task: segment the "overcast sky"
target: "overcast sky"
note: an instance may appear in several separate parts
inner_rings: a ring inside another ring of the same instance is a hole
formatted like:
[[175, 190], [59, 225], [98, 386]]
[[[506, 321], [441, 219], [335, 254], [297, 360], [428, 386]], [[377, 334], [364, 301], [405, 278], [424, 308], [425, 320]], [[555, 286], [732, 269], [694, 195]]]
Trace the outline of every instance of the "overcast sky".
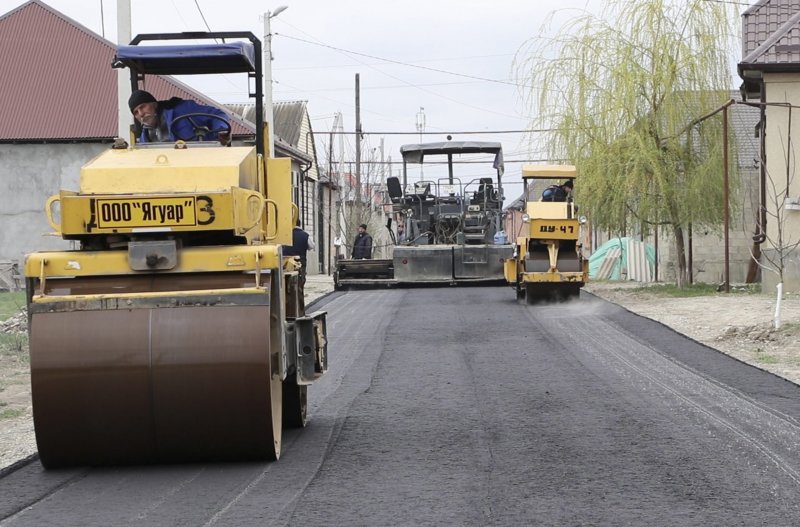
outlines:
[[[399, 145], [419, 142], [417, 115], [424, 107], [425, 131], [438, 133], [424, 136], [423, 141], [444, 141], [450, 132], [455, 140], [481, 140], [502, 142], [505, 151], [507, 198], [514, 198], [521, 192], [519, 160], [536, 159], [541, 154], [529, 151], [520, 134], [463, 135], [457, 132], [527, 129], [530, 125], [517, 87], [506, 83], [514, 83], [514, 56], [529, 38], [546, 38], [569, 18], [588, 10], [597, 14], [603, 7], [603, 0], [560, 0], [552, 3], [539, 0], [401, 0], [279, 0], [266, 2], [245, 0], [132, 0], [132, 33], [188, 31], [193, 30], [248, 30], [263, 38], [263, 14], [285, 4], [289, 8], [272, 19], [274, 100], [307, 100], [315, 135], [330, 132], [335, 112], [342, 112], [345, 132], [355, 130], [354, 74], [360, 73], [362, 127], [365, 132], [386, 132], [386, 136], [366, 135], [365, 152], [378, 147], [384, 137], [384, 157], [399, 161]], [[110, 40], [116, 42], [116, 0], [45, 0], [49, 5]], [[187, 81], [219, 102], [245, 102], [246, 96], [230, 82], [205, 85], [197, 78]], [[0, 0], [0, 14], [25, 3], [20, 0]], [[553, 26], [542, 29], [542, 24], [553, 10], [558, 8]], [[389, 132], [411, 132], [415, 135], [389, 135]], [[470, 168], [476, 176], [487, 168]], [[348, 151], [352, 151], [352, 136], [348, 136]]]

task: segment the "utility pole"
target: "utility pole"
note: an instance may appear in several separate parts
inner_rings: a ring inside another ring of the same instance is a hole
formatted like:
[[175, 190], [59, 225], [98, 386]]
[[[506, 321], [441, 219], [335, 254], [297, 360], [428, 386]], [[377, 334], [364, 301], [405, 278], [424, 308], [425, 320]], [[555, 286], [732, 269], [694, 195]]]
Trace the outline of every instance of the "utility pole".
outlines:
[[[344, 155], [343, 124], [343, 117], [341, 112], [336, 112], [332, 129], [338, 143], [338, 151], [336, 176], [336, 184], [338, 188], [338, 198], [336, 229], [336, 237], [341, 243], [349, 234], [347, 231], [347, 216], [346, 203], [348, 196], [343, 174], [345, 173]], [[339, 256], [339, 249], [337, 249], [337, 256]]]
[[[423, 136], [425, 129], [426, 122], [424, 110], [424, 107], [420, 107], [419, 111], [416, 116], [416, 126], [418, 131], [420, 135], [419, 142], [422, 143], [423, 141]], [[424, 180], [423, 166], [422, 162], [420, 160], [420, 181]]]
[[334, 127], [334, 131], [337, 132], [338, 152], [337, 185], [343, 186], [342, 175], [344, 172], [344, 132], [343, 117], [341, 112], [337, 112], [335, 115]]
[[356, 126], [355, 149], [356, 165], [355, 169], [356, 187], [356, 202], [360, 204], [361, 202], [361, 147], [361, 137], [362, 133], [360, 115], [360, 74], [356, 73], [355, 76], [355, 122]]
[[420, 107], [418, 112], [416, 116], [416, 128], [420, 135], [419, 140], [421, 144], [423, 141], [423, 136], [425, 129], [426, 122], [424, 110], [424, 107]]
[[[117, 136], [127, 141], [130, 139], [130, 126], [132, 123], [132, 116], [128, 104], [128, 100], [131, 94], [131, 85], [129, 77], [129, 70], [126, 68], [117, 68], [118, 114], [118, 127]], [[131, 32], [131, 9], [130, 0], [117, 0], [117, 41], [118, 45], [128, 45], [132, 39]]]
[[337, 217], [337, 230], [336, 228], [337, 237], [341, 236], [341, 232], [340, 228], [341, 224], [341, 216], [343, 205], [343, 197], [341, 181], [341, 169], [340, 171], [341, 158], [339, 159], [337, 167], [337, 174], [334, 179], [333, 159], [334, 161], [334, 141], [337, 136], [335, 133], [338, 129], [340, 121], [341, 114], [337, 113], [335, 114], [329, 138], [329, 176], [330, 180], [338, 189]]
[[385, 175], [384, 152], [384, 137], [381, 137], [379, 146], [380, 156], [380, 180], [382, 188], [385, 183], [386, 178]]
[[[263, 62], [264, 92], [264, 113], [268, 131], [268, 150], [270, 159], [274, 157], [274, 144], [275, 140], [273, 102], [272, 85], [272, 61], [274, 58], [271, 49], [271, 37], [272, 37], [270, 20], [286, 10], [288, 6], [283, 5], [276, 8], [274, 12], [267, 11], [263, 16], [264, 28], [264, 48], [263, 52], [264, 56]], [[257, 126], [261, 126], [261, 123], [256, 123]]]

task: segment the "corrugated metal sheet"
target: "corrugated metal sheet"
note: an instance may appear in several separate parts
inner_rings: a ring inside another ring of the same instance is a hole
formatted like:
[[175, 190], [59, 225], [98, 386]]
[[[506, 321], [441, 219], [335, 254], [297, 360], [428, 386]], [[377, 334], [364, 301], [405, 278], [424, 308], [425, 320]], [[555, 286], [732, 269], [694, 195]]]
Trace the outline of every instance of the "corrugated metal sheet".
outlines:
[[281, 130], [281, 137], [294, 146], [300, 146], [301, 129], [306, 111], [306, 103], [302, 101], [287, 102], [283, 101], [274, 104], [274, 118], [276, 130]]
[[[49, 141], [107, 139], [117, 135], [117, 73], [111, 67], [115, 45], [38, 0], [32, 0], [0, 17], [0, 107], [0, 141]], [[223, 108], [220, 104], [200, 94], [172, 77], [148, 77], [148, 87], [159, 100], [176, 96]], [[232, 123], [234, 135], [251, 135], [255, 129], [237, 117]]]
[[621, 248], [617, 247], [609, 249], [601, 263], [596, 275], [592, 279], [601, 280], [606, 280], [610, 279], [615, 268], [618, 264], [621, 253]]
[[[302, 136], [303, 122], [306, 115], [306, 101], [294, 101], [290, 102], [280, 101], [273, 103], [273, 112], [276, 137], [275, 148], [303, 162], [316, 162], [316, 153], [313, 149], [313, 140], [309, 141], [311, 145], [311, 150]], [[255, 120], [255, 103], [250, 103], [226, 104], [226, 109], [243, 118], [247, 122], [252, 124]]]
[[637, 240], [629, 239], [627, 249], [627, 279], [640, 282], [652, 282], [654, 279], [653, 272], [646, 255], [645, 246], [644, 242]]
[[[293, 147], [299, 147], [301, 131], [303, 120], [306, 113], [306, 101], [278, 101], [273, 103], [273, 117], [276, 133], [279, 138]], [[252, 103], [226, 105], [228, 109], [241, 116], [248, 122], [255, 122], [255, 105]]]

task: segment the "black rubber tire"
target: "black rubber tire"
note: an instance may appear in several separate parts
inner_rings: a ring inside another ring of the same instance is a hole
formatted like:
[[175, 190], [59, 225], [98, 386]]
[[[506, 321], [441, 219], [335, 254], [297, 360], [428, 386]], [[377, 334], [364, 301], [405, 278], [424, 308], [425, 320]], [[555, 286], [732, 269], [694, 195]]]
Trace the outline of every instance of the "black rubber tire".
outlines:
[[526, 297], [525, 288], [522, 281], [521, 282], [521, 277], [518, 277], [517, 281], [515, 285], [516, 299], [518, 300], [522, 300]]
[[307, 422], [307, 386], [298, 386], [292, 375], [283, 381], [283, 424], [284, 428], [304, 428]]

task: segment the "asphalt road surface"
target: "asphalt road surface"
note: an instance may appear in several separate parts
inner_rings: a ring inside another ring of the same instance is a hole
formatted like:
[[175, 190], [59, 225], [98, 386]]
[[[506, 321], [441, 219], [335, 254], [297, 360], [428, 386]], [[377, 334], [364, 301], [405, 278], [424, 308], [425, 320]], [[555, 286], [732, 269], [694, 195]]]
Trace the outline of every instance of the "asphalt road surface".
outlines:
[[699, 345], [658, 324], [583, 293], [579, 302], [533, 307], [517, 303], [510, 287], [408, 289], [335, 293], [317, 305], [328, 312], [330, 372], [309, 390], [311, 423], [306, 429], [286, 432], [280, 462], [133, 467], [44, 471], [36, 460], [0, 478], [0, 526], [92, 525], [237, 526], [251, 525], [328, 526], [438, 525], [667, 526], [800, 526], [800, 387]]

